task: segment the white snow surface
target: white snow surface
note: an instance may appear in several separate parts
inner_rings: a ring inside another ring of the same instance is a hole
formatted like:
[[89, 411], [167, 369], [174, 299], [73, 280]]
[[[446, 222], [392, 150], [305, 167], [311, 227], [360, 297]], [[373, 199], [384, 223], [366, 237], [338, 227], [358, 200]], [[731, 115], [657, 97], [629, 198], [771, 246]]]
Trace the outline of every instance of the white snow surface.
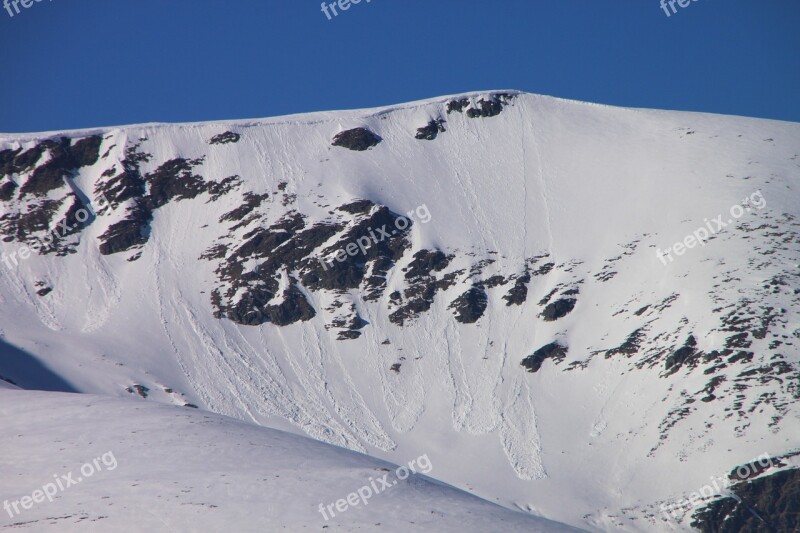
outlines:
[[[0, 366], [0, 374], [25, 389], [56, 388], [35, 361], [80, 393], [131, 398], [125, 389], [139, 383], [150, 389], [146, 401], [0, 390], [3, 498], [28, 493], [51, 476], [113, 448], [120, 467], [72, 489], [56, 504], [38, 504], [28, 529], [45, 528], [46, 517], [70, 514], [69, 523], [92, 530], [128, 520], [157, 527], [172, 520], [196, 531], [217, 523], [235, 531], [278, 522], [292, 531], [322, 526], [315, 504], [342, 497], [361, 486], [379, 461], [178, 405], [191, 402], [203, 410], [301, 435], [400, 464], [426, 453], [434, 466], [429, 476], [506, 507], [589, 530], [669, 531], [656, 506], [684, 495], [763, 453], [778, 455], [800, 447], [800, 414], [795, 403], [780, 407], [758, 401], [764, 393], [790, 399], [798, 387], [773, 380], [734, 391], [739, 375], [781, 357], [797, 371], [800, 320], [792, 289], [799, 286], [800, 240], [780, 241], [800, 214], [800, 124], [727, 116], [607, 107], [518, 92], [498, 116], [478, 119], [444, 109], [449, 100], [490, 95], [484, 92], [377, 109], [315, 113], [270, 119], [189, 124], [153, 124], [45, 134], [0, 135], [0, 148], [29, 148], [45, 137], [103, 135], [102, 159], [76, 174], [73, 184], [90, 198], [104, 171], [122, 159], [126, 147], [136, 143], [154, 158], [141, 166], [144, 173], [175, 157], [206, 159], [195, 171], [211, 181], [239, 174], [244, 186], [210, 203], [206, 194], [155, 210], [151, 237], [134, 262], [132, 252], [103, 256], [96, 241], [118, 217], [103, 214], [81, 234], [75, 255], [31, 257], [12, 269], [0, 264], [0, 325], [3, 343], [32, 355], [24, 364]], [[475, 277], [438, 293], [430, 310], [402, 328], [388, 320], [388, 293], [404, 289], [408, 253], [390, 273], [384, 296], [367, 303], [356, 290], [347, 296], [367, 324], [360, 339], [341, 341], [328, 329], [330, 292], [305, 291], [318, 316], [290, 326], [245, 326], [213, 317], [209, 296], [216, 283], [215, 263], [197, 259], [220, 239], [241, 244], [246, 229], [233, 230], [218, 218], [241, 204], [244, 190], [271, 195], [260, 211], [272, 224], [294, 209], [313, 222], [327, 220], [336, 207], [362, 197], [403, 214], [425, 204], [433, 219], [412, 226], [412, 249], [440, 249], [456, 257], [447, 272], [495, 259]], [[359, 530], [378, 520], [384, 530], [413, 530], [407, 521], [482, 532], [559, 526], [498, 509], [438, 485], [419, 482], [376, 497], [367, 509], [348, 510], [339, 526]], [[680, 347], [690, 334], [704, 351], [719, 349], [731, 333], [722, 331], [719, 318], [742, 303], [785, 310], [764, 339], [750, 338], [755, 358], [717, 371], [725, 378], [712, 402], [684, 403], [709, 383], [702, 367], [665, 377], [663, 365], [637, 367], [646, 357]], [[447, 306], [476, 280], [522, 273], [530, 258], [546, 254], [555, 267], [549, 274], [532, 277], [524, 305], [506, 306], [507, 286], [488, 289], [488, 309], [476, 324], [459, 324]], [[654, 252], [670, 246], [759, 190], [767, 203], [664, 267]], [[575, 310], [557, 322], [542, 321], [540, 301], [555, 290], [579, 289]], [[384, 140], [363, 153], [330, 146], [334, 134], [366, 126]], [[525, 372], [520, 360], [556, 339], [570, 346], [564, 362], [545, 361], [538, 373]], [[646, 326], [646, 347], [636, 357], [602, 355]], [[447, 130], [431, 142], [414, 139], [415, 130], [442, 116]], [[210, 137], [229, 130], [242, 135], [238, 144], [208, 145]], [[45, 298], [35, 294], [40, 280], [54, 288]], [[2, 243], [4, 254], [20, 249], [19, 242]], [[508, 528], [490, 525], [493, 517], [508, 521]], [[782, 339], [780, 348], [767, 348], [773, 337]], [[736, 393], [744, 407], [730, 409]]]
[[[576, 529], [507, 509], [417, 474], [400, 481], [395, 476], [395, 465], [293, 434], [257, 426], [207, 412], [150, 403], [81, 394], [1, 390], [0, 395], [0, 418], [3, 429], [0, 440], [4, 460], [0, 464], [0, 501], [16, 502], [51, 483], [52, 502], [40, 496], [38, 503], [30, 504], [11, 520], [5, 510], [0, 518], [0, 529], [18, 531], [162, 531], [167, 532], [218, 531], [255, 532], [321, 530], [324, 524], [332, 531], [467, 531], [564, 532]], [[387, 474], [388, 488], [361, 501], [324, 520], [318, 506], [333, 504]]]

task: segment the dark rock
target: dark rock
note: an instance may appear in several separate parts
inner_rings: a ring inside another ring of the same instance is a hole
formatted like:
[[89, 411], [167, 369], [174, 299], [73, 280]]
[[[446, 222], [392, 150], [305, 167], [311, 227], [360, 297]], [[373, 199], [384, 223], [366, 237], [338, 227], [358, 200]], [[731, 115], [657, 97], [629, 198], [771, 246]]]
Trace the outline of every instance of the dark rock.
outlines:
[[341, 206], [336, 209], [350, 214], [368, 214], [375, 205], [374, 203], [368, 200], [364, 199], [359, 199], [347, 204]]
[[533, 374], [540, 369], [543, 362], [547, 359], [551, 359], [558, 363], [564, 360], [567, 353], [567, 348], [558, 342], [553, 342], [537, 350], [531, 355], [525, 358], [520, 364]]
[[[321, 255], [326, 261], [324, 265], [318, 260], [314, 259], [304, 262], [302, 282], [308, 287], [314, 289], [324, 288], [334, 290], [357, 289], [365, 277], [368, 265], [374, 263], [373, 275], [379, 278], [401, 258], [404, 252], [411, 245], [407, 237], [411, 227], [410, 223], [402, 230], [397, 229], [400, 216], [384, 206], [380, 206], [368, 215], [349, 227], [334, 244], [322, 250]], [[372, 279], [373, 288], [381, 285], [381, 279]], [[377, 228], [388, 233], [388, 237], [381, 235]], [[365, 244], [366, 250], [359, 247], [359, 242]], [[347, 250], [356, 251], [353, 254], [343, 252]], [[344, 228], [336, 226], [336, 233]]]
[[447, 132], [444, 126], [445, 120], [440, 118], [441, 119], [432, 120], [425, 126], [418, 129], [415, 138], [419, 140], [432, 140], [436, 139], [439, 133]]
[[125, 251], [145, 244], [150, 236], [153, 211], [173, 201], [196, 198], [201, 193], [209, 191], [213, 194], [221, 194], [238, 183], [238, 177], [232, 176], [219, 183], [214, 182], [208, 183], [201, 177], [192, 173], [193, 168], [202, 164], [203, 159], [187, 160], [182, 158], [172, 159], [160, 165], [158, 169], [142, 177], [139, 165], [152, 159], [149, 154], [138, 151], [139, 143], [126, 150], [126, 159], [122, 161], [123, 172], [104, 183], [95, 192], [103, 196], [114, 210], [122, 202], [134, 200], [133, 205], [128, 208], [125, 219], [112, 225], [100, 238], [100, 251], [104, 256]]
[[145, 192], [145, 180], [136, 172], [123, 171], [123, 172], [115, 176], [96, 187], [95, 194], [106, 199], [106, 202], [113, 207], [133, 198], [140, 198], [144, 196]]
[[269, 322], [279, 326], [286, 326], [296, 322], [309, 320], [315, 316], [316, 312], [296, 285], [292, 285], [283, 293], [283, 301], [276, 305], [267, 305], [269, 301], [273, 299], [275, 286], [264, 289], [251, 289], [234, 305], [227, 308], [226, 315], [230, 320], [243, 325], [261, 325]]
[[244, 195], [244, 199], [242, 205], [229, 212], [222, 215], [219, 220], [220, 223], [228, 221], [240, 221], [255, 210], [262, 202], [268, 198], [268, 194], [255, 194], [251, 192], [246, 192]]
[[371, 269], [363, 281], [363, 297], [365, 301], [374, 301], [379, 299], [383, 294], [386, 288], [387, 281], [389, 270], [394, 267], [396, 261], [388, 257], [380, 257], [375, 259], [372, 263]]
[[704, 533], [775, 532], [788, 532], [800, 530], [800, 500], [796, 497], [800, 489], [800, 469], [789, 469], [746, 482], [736, 484], [730, 489], [739, 498], [722, 497], [703, 507], [693, 514], [691, 526]]
[[488, 298], [486, 293], [482, 288], [476, 287], [472, 287], [467, 291], [452, 302], [449, 308], [454, 310], [456, 320], [462, 323], [469, 324], [474, 323], [483, 316], [488, 304]]
[[19, 173], [23, 172], [37, 165], [42, 156], [48, 149], [51, 145], [56, 144], [52, 141], [48, 140], [40, 143], [32, 148], [27, 150], [14, 159], [13, 165], [13, 169], [10, 169], [8, 173], [14, 172]]
[[30, 194], [44, 196], [53, 190], [66, 186], [64, 178], [71, 176], [77, 165], [72, 158], [69, 150], [70, 140], [64, 136], [59, 142], [47, 141], [42, 143], [50, 154], [50, 159], [45, 163], [36, 167], [30, 176], [20, 188], [20, 197]]
[[15, 159], [16, 161], [18, 155], [21, 151], [21, 148], [15, 150], [11, 149], [0, 150], [0, 177], [4, 177], [16, 172]]
[[469, 118], [486, 117], [492, 117], [500, 114], [503, 110], [503, 106], [499, 101], [492, 99], [489, 100], [481, 99], [477, 102], [477, 106], [472, 108], [468, 109], [466, 114]]
[[150, 224], [152, 220], [152, 212], [146, 207], [142, 201], [137, 201], [128, 211], [125, 219], [110, 226], [106, 232], [98, 238], [101, 242], [99, 250], [102, 255], [109, 255], [129, 250], [136, 247], [142, 246], [148, 241], [150, 233]]
[[20, 196], [31, 194], [40, 196], [45, 195], [52, 190], [65, 186], [64, 178], [72, 176], [78, 168], [95, 164], [99, 157], [99, 150], [102, 139], [99, 135], [78, 140], [73, 146], [71, 138], [63, 137], [58, 141], [48, 140], [39, 144], [37, 148], [28, 151], [16, 158], [14, 162], [14, 169], [18, 172], [37, 163], [46, 150], [51, 154], [47, 162], [35, 168], [33, 172], [20, 189]]
[[515, 284], [503, 298], [507, 302], [506, 306], [516, 305], [520, 305], [527, 300], [528, 291], [527, 284], [531, 281], [531, 276], [528, 272], [516, 278]]
[[711, 379], [707, 384], [705, 388], [701, 391], [709, 395], [702, 401], [711, 401], [717, 397], [713, 393], [715, 392], [716, 388], [726, 381], [726, 378], [723, 376], [716, 376]]
[[477, 283], [476, 284], [477, 287], [488, 289], [507, 284], [508, 282], [502, 275], [496, 275], [484, 280]]
[[451, 258], [439, 250], [432, 251], [430, 250], [420, 250], [414, 254], [412, 261], [405, 270], [405, 278], [410, 281], [423, 277], [428, 277], [433, 271], [441, 271], [447, 267]]
[[725, 349], [720, 351], [714, 350], [705, 355], [703, 359], [704, 363], [714, 362], [718, 362], [727, 357], [731, 355], [734, 351], [727, 349]]
[[338, 133], [334, 138], [332, 144], [334, 146], [343, 147], [355, 151], [364, 151], [379, 144], [382, 140], [379, 136], [365, 128], [356, 128]]
[[555, 267], [555, 263], [547, 263], [545, 264], [540, 266], [540, 267], [531, 273], [535, 276], [545, 275], [549, 273]]
[[358, 338], [361, 336], [361, 332], [356, 330], [346, 330], [344, 331], [340, 331], [338, 334], [337, 340], [353, 340]]
[[666, 375], [672, 375], [684, 366], [694, 368], [703, 354], [696, 349], [697, 343], [693, 335], [690, 335], [683, 346], [667, 357], [665, 363]]
[[71, 149], [70, 149], [74, 164], [79, 168], [95, 165], [99, 159], [99, 152], [103, 138], [99, 135], [89, 137], [84, 138], [72, 143]]
[[57, 212], [64, 201], [45, 199], [38, 203], [29, 206], [27, 211], [20, 213], [8, 213], [0, 217], [0, 228], [6, 237], [5, 241], [14, 240], [31, 244], [38, 244], [37, 234], [49, 233], [49, 229], [53, 223]]
[[[334, 318], [329, 326], [325, 329], [338, 328], [346, 330], [340, 332], [338, 340], [354, 339], [360, 337], [361, 333], [359, 330], [364, 328], [369, 323], [359, 316], [353, 305], [350, 305], [351, 312], [351, 316], [338, 316]], [[333, 304], [333, 308], [338, 308], [342, 306], [343, 302], [337, 301]]]
[[725, 348], [749, 348], [753, 342], [746, 339], [750, 335], [746, 332], [743, 332], [732, 336], [727, 339], [725, 344]]
[[178, 158], [163, 163], [156, 171], [148, 174], [145, 178], [149, 185], [149, 193], [146, 199], [147, 205], [151, 210], [164, 206], [172, 200], [180, 201], [186, 199], [191, 199], [206, 191], [208, 187], [203, 178], [192, 173], [193, 168], [202, 164], [203, 159], [189, 160]]
[[466, 109], [466, 115], [470, 118], [485, 118], [497, 116], [502, 112], [505, 106], [516, 96], [508, 93], [497, 93], [488, 96], [480, 98], [473, 104], [469, 98], [463, 98], [449, 101], [446, 108], [448, 114], [455, 112], [464, 112]]
[[560, 287], [556, 287], [541, 299], [538, 303], [541, 307], [542, 306], [549, 304], [552, 297], [559, 291]]
[[[237, 175], [225, 177], [221, 182], [209, 182], [207, 185], [207, 190], [210, 196], [209, 202], [217, 201], [221, 197], [225, 195], [242, 184], [241, 178]], [[268, 195], [264, 193], [263, 197], [267, 197]]]
[[200, 259], [210, 260], [221, 259], [225, 258], [228, 252], [228, 245], [224, 244], [218, 244], [213, 246], [204, 252], [200, 257]]
[[461, 112], [470, 105], [470, 100], [467, 98], [462, 98], [460, 99], [452, 100], [446, 104], [446, 110], [447, 114], [454, 112]]
[[[259, 227], [245, 234], [243, 244], [231, 252], [226, 248], [213, 247], [203, 254], [205, 258], [224, 258], [223, 262], [217, 270], [220, 281], [226, 284], [226, 289], [215, 291], [217, 314], [243, 324], [252, 325], [269, 322], [279, 325], [305, 319], [311, 314], [310, 306], [303, 306], [305, 312], [274, 315], [272, 310], [262, 307], [274, 297], [278, 282], [283, 272], [297, 272], [301, 285], [309, 290], [343, 290], [358, 289], [364, 282], [378, 297], [385, 286], [385, 274], [396, 262], [410, 244], [407, 240], [408, 227], [399, 231], [391, 231], [400, 216], [383, 206], [372, 207], [365, 212], [366, 203], [352, 209], [359, 212], [355, 221], [349, 225], [328, 222], [306, 227], [303, 216], [295, 212], [267, 228]], [[375, 240], [374, 228], [389, 228], [388, 237]], [[254, 260], [260, 262], [253, 271], [245, 272], [242, 264]], [[292, 301], [305, 302], [298, 291]], [[232, 301], [236, 294], [246, 294], [237, 302]], [[346, 333], [348, 337], [355, 338], [356, 334]], [[372, 274], [365, 282], [368, 270]], [[320, 247], [335, 240], [324, 249]]]
[[15, 193], [17, 189], [17, 185], [13, 181], [9, 180], [0, 185], [0, 201], [9, 201], [13, 198]]
[[[413, 259], [405, 271], [405, 278], [410, 284], [401, 297], [390, 296], [393, 302], [401, 304], [400, 308], [391, 313], [389, 317], [390, 321], [401, 326], [408, 320], [416, 317], [430, 309], [437, 291], [441, 289], [443, 285], [447, 284], [446, 280], [437, 280], [434, 273], [444, 270], [451, 261], [452, 256], [448, 256], [438, 250], [420, 250], [414, 254]], [[403, 296], [408, 300], [402, 305]]]
[[728, 359], [728, 363], [736, 363], [742, 361], [748, 363], [752, 360], [754, 355], [753, 352], [743, 351], [739, 351]]
[[513, 99], [515, 96], [507, 93], [499, 93], [490, 96], [488, 99], [479, 99], [476, 107], [467, 111], [467, 116], [471, 118], [482, 117], [493, 117], [499, 115], [503, 110]]
[[125, 389], [127, 393], [133, 394], [135, 393], [145, 399], [148, 398], [149, 388], [143, 385], [136, 384], [132, 386]]
[[629, 335], [629, 336], [623, 344], [606, 352], [605, 357], [607, 359], [615, 355], [620, 354], [630, 357], [638, 352], [645, 337], [645, 328], [639, 328]]
[[417, 317], [421, 314], [428, 311], [431, 307], [434, 293], [432, 290], [426, 293], [425, 297], [414, 299], [405, 304], [404, 306], [390, 314], [389, 318], [391, 322], [401, 326], [405, 325], [405, 322], [409, 320]]
[[241, 136], [239, 134], [229, 131], [214, 136], [209, 140], [209, 144], [213, 145], [218, 144], [223, 144], [236, 143], [240, 140]]
[[140, 144], [136, 144], [126, 149], [126, 157], [120, 162], [123, 171], [114, 177], [115, 167], [108, 169], [102, 176], [112, 178], [97, 185], [94, 192], [96, 197], [102, 197], [106, 203], [114, 210], [120, 204], [131, 199], [144, 197], [146, 187], [146, 182], [140, 171], [140, 164], [151, 161], [152, 155], [138, 151]]
[[270, 322], [278, 326], [285, 326], [300, 321], [307, 321], [314, 317], [316, 313], [301, 291], [294, 284], [283, 293], [284, 301], [278, 305], [268, 306], [264, 309]]
[[750, 479], [755, 478], [772, 468], [779, 468], [787, 465], [779, 457], [775, 458], [767, 456], [756, 461], [739, 466], [731, 470], [728, 476], [729, 480], [736, 482], [746, 481]]
[[545, 321], [554, 321], [564, 317], [573, 310], [578, 300], [571, 298], [567, 298], [565, 299], [560, 299], [547, 305], [543, 311], [542, 316]]

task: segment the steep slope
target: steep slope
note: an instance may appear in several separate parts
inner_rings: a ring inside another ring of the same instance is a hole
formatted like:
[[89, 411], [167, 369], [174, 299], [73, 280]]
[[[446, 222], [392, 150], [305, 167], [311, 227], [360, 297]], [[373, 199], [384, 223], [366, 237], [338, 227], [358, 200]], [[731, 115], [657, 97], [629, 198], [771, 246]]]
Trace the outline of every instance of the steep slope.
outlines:
[[[336, 531], [536, 531], [541, 532], [576, 531], [568, 527], [510, 511], [424, 477], [422, 473], [435, 465], [420, 458], [417, 475], [383, 462], [299, 436], [247, 424], [217, 415], [174, 407], [86, 395], [0, 390], [0, 421], [4, 430], [0, 438], [4, 459], [0, 466], [0, 502], [4, 504], [0, 528], [18, 531], [285, 531], [318, 530], [324, 525]], [[364, 497], [352, 505], [328, 512], [324, 507], [360, 490]], [[379, 493], [365, 489], [377, 486]]]
[[[400, 463], [427, 452], [437, 469], [430, 475], [503, 504], [587, 528], [649, 530], [672, 527], [658, 508], [704, 486], [708, 479], [765, 453], [778, 456], [798, 448], [798, 358], [800, 125], [735, 117], [612, 108], [512, 92], [492, 92], [444, 98], [381, 109], [324, 113], [242, 122], [142, 126], [0, 138], [0, 219], [5, 265], [0, 270], [3, 336], [8, 344], [40, 361], [77, 390], [204, 407], [216, 412], [288, 430]], [[24, 248], [55, 232], [52, 246], [23, 259]], [[43, 386], [16, 376], [0, 365], [0, 373], [26, 388]]]

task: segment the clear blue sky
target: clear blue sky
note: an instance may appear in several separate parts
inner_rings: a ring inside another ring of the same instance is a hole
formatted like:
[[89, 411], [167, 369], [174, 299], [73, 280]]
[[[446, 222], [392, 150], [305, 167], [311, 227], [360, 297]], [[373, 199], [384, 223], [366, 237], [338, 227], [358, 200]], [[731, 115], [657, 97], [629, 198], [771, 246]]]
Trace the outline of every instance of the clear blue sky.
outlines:
[[800, 121], [800, 0], [697, 0], [668, 18], [656, 0], [380, 0], [364, 1], [329, 21], [316, 0], [42, 0], [12, 17], [0, 9], [0, 132], [25, 132], [157, 121], [171, 122], [260, 117], [319, 110], [369, 107], [475, 90], [506, 88], [615, 105], [703, 111]]

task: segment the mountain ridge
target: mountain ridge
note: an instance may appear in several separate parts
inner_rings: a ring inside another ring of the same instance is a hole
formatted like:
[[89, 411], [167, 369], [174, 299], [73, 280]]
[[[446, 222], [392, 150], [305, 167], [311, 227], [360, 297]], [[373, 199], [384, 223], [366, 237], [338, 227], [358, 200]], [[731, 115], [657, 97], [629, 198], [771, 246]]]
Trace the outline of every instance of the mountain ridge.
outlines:
[[[0, 139], [0, 234], [17, 251], [66, 223], [74, 231], [56, 240], [56, 250], [2, 269], [3, 334], [8, 342], [33, 354], [82, 391], [193, 405], [391, 459], [404, 450], [430, 454], [443, 480], [512, 506], [582, 527], [665, 528], [657, 505], [705, 483], [702, 479], [766, 452], [777, 456], [792, 449], [796, 424], [798, 300], [797, 194], [799, 124], [711, 115], [616, 108], [507, 91], [462, 94], [388, 108], [311, 114], [308, 122], [204, 123], [83, 130], [88, 137]], [[758, 190], [767, 203], [665, 266], [655, 254]], [[396, 228], [401, 215], [425, 205], [431, 222], [415, 223], [326, 270], [320, 264], [378, 228]], [[89, 201], [97, 217], [79, 223], [80, 193]], [[674, 469], [682, 475], [655, 488], [649, 480], [667, 478]], [[466, 466], [447, 452], [482, 458]]]
[[218, 119], [195, 121], [182, 121], [168, 122], [160, 121], [66, 129], [19, 132], [0, 132], [0, 141], [31, 140], [45, 136], [65, 135], [70, 136], [89, 136], [115, 130], [123, 130], [165, 127], [201, 127], [210, 125], [238, 127], [287, 124], [307, 124], [316, 122], [312, 120], [304, 122], [293, 122], [288, 119], [323, 117], [333, 114], [346, 114], [353, 113], [359, 116], [416, 108], [434, 104], [444, 104], [455, 99], [479, 97], [491, 94], [507, 94], [522, 95], [566, 103], [579, 104], [584, 106], [610, 109], [672, 114], [683, 114], [713, 117], [733, 117], [748, 120], [793, 124], [797, 123], [789, 120], [684, 110], [669, 110], [645, 107], [631, 107], [580, 100], [524, 91], [517, 89], [493, 89], [455, 93], [401, 103], [362, 108], [350, 108], [292, 113], [281, 115], [233, 119]]

